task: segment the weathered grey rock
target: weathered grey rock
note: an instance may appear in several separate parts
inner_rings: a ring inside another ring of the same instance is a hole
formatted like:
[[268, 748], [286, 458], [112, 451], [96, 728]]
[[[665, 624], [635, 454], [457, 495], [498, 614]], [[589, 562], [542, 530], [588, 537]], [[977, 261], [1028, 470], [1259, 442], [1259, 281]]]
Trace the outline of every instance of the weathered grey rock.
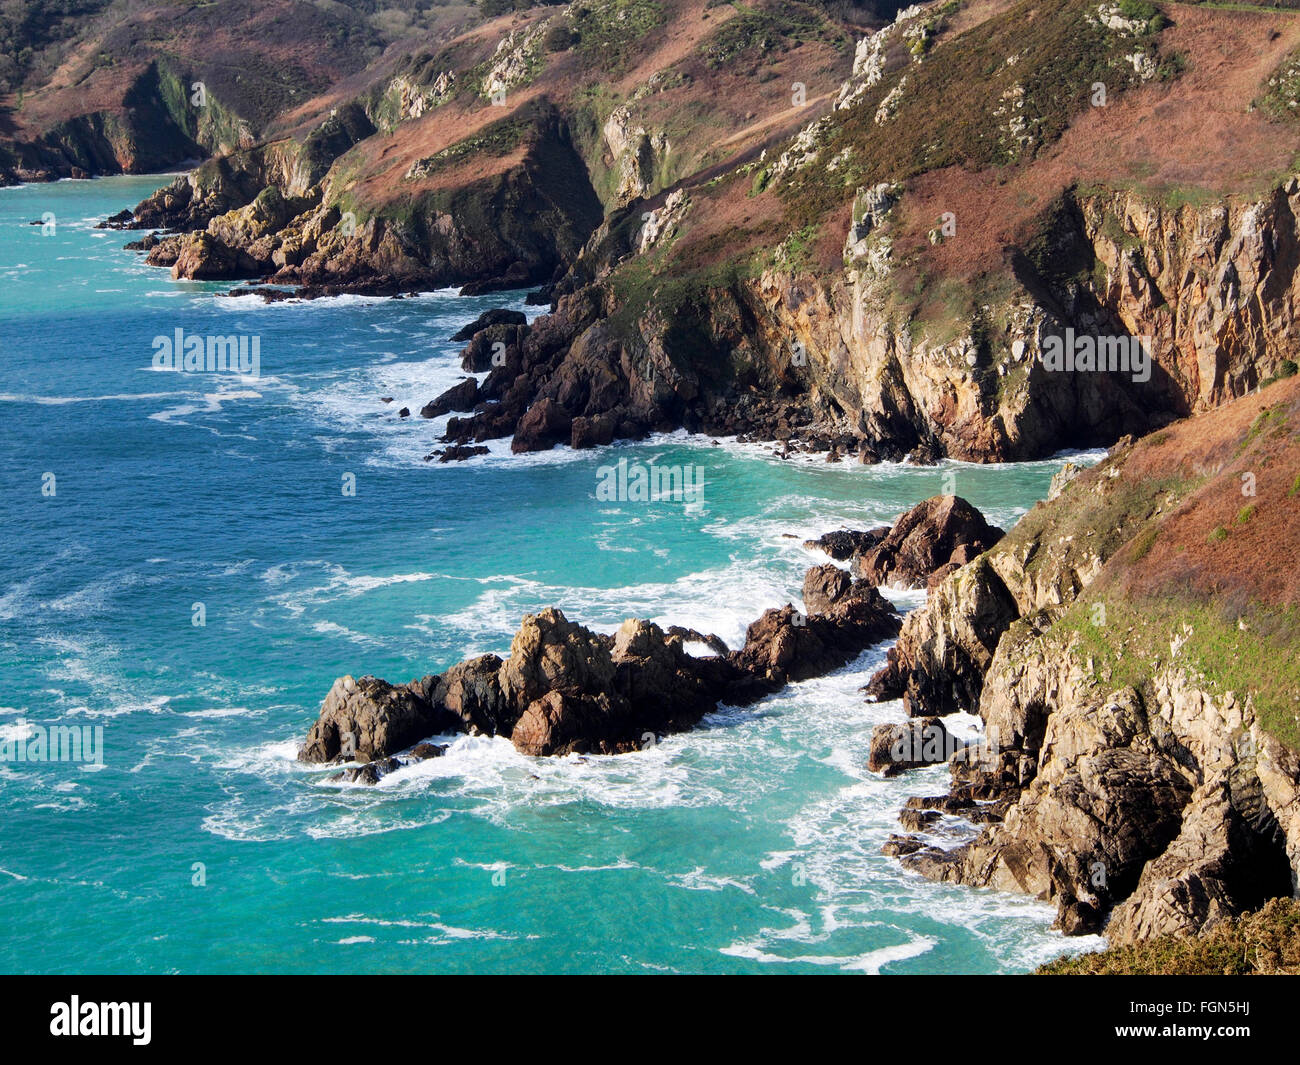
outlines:
[[939, 717], [921, 717], [904, 722], [876, 725], [872, 734], [868, 760], [868, 769], [888, 777], [897, 775], [907, 770], [946, 762], [967, 744], [951, 735]]
[[456, 716], [469, 734], [509, 735], [519, 714], [502, 689], [500, 677], [502, 659], [495, 655], [484, 655], [453, 666], [438, 678], [437, 685], [431, 695], [431, 700]]
[[925, 607], [908, 615], [896, 646], [889, 651], [886, 664], [867, 684], [867, 694], [878, 701], [902, 698], [908, 715], [944, 715], [959, 711], [974, 712], [978, 706], [985, 676], [1004, 632], [1019, 615], [1017, 604], [988, 560], [980, 558], [951, 575], [933, 591]]

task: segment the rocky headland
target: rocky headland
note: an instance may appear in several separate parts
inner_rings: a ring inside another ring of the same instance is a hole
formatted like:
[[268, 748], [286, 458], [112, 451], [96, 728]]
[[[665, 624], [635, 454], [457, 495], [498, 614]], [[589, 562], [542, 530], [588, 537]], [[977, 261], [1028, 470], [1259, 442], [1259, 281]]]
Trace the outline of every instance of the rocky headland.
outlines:
[[[373, 677], [341, 677], [332, 687], [298, 757], [308, 763], [358, 762], [346, 771], [347, 779], [370, 783], [408, 761], [442, 754], [430, 738], [457, 733], [508, 737], [518, 750], [528, 755], [616, 754], [644, 748], [663, 735], [688, 729], [719, 705], [744, 706], [798, 681], [829, 673], [897, 634], [903, 621], [873, 581], [855, 577], [840, 565], [829, 563], [808, 570], [803, 587], [804, 611], [791, 604], [769, 609], [748, 626], [743, 646], [733, 651], [715, 636], [629, 618], [612, 636], [592, 632], [553, 607], [525, 617], [506, 658], [484, 655], [398, 687]], [[882, 537], [908, 558], [919, 583], [998, 535], [964, 499], [938, 496], [911, 509]], [[709, 650], [709, 654], [691, 654], [690, 646]]]
[[877, 699], [900, 698], [915, 721], [938, 722], [959, 709], [980, 714], [985, 741], [952, 754], [950, 793], [912, 804], [912, 810], [978, 811], [985, 827], [959, 847], [912, 835], [898, 835], [887, 847], [908, 867], [934, 879], [1025, 892], [1057, 903], [1060, 927], [1070, 935], [1103, 931], [1112, 944], [1210, 931], [1229, 919], [1296, 891], [1300, 857], [1300, 638], [1295, 549], [1300, 540], [1300, 386], [1294, 378], [1135, 442], [1122, 441], [1101, 464], [1058, 483], [1055, 497], [1039, 505], [990, 550], [943, 579], [905, 623], [897, 645], [868, 688]]

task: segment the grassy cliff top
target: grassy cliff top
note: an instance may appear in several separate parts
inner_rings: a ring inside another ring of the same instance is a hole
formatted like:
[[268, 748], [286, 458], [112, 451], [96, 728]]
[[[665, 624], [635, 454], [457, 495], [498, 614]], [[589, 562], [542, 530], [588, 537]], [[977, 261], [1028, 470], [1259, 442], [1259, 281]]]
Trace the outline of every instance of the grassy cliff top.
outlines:
[[1037, 975], [1300, 975], [1300, 900], [1274, 899], [1258, 911], [1228, 921], [1200, 936], [1164, 936], [1134, 944], [1055, 960], [1038, 968]]

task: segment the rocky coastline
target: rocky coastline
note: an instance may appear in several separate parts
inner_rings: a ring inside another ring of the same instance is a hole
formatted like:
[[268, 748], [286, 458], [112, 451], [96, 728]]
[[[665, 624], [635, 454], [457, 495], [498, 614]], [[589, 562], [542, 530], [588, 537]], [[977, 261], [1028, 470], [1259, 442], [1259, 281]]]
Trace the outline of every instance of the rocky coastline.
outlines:
[[[202, 157], [200, 165], [102, 225], [141, 234], [127, 246], [177, 279], [217, 281], [269, 301], [355, 294], [394, 297], [456, 285], [466, 296], [527, 289], [538, 319], [497, 307], [456, 334], [464, 380], [402, 413], [405, 433], [448, 419], [427, 461], [465, 461], [507, 438], [514, 453], [591, 448], [683, 428], [856, 463], [1039, 460], [1067, 448], [1111, 448], [1096, 468], [1064, 470], [1047, 500], [1004, 534], [958, 497], [928, 499], [887, 529], [834, 531], [814, 542], [832, 561], [808, 571], [802, 600], [763, 612], [737, 650], [710, 636], [629, 620], [612, 636], [593, 632], [553, 608], [525, 618], [507, 657], [483, 656], [399, 686], [371, 677], [338, 679], [299, 756], [364, 784], [443, 749], [430, 738], [465, 732], [506, 737], [526, 755], [619, 754], [835, 667], [897, 634], [867, 697], [901, 701], [907, 719], [875, 731], [869, 767], [889, 777], [941, 761], [951, 767], [950, 791], [909, 801], [887, 849], [907, 868], [936, 880], [1024, 892], [1055, 903], [1066, 934], [1104, 932], [1115, 944], [1211, 932], [1270, 899], [1300, 891], [1300, 677], [1296, 673], [1296, 357], [1300, 295], [1300, 182], [1289, 150], [1295, 107], [1288, 43], [1241, 13], [1179, 6], [1175, 24], [1086, 0], [957, 9], [938, 1], [891, 11], [868, 28], [765, 4], [759, 40], [676, 1], [635, 27], [607, 3], [556, 5], [451, 27], [432, 54], [425, 39], [394, 42], [372, 66], [327, 44], [351, 23], [304, 29], [267, 51], [269, 66], [314, 56], [279, 95], [210, 77], [212, 104], [185, 104], [204, 59], [201, 43], [146, 63], [117, 33], [74, 84], [50, 87], [0, 135], [0, 182], [156, 170]], [[1132, 355], [1133, 365], [1063, 372], [1051, 355], [1079, 341]], [[926, 604], [902, 619], [878, 592], [882, 583], [926, 590]], [[944, 722], [961, 711], [983, 719], [983, 742], [959, 742]], [[1205, 119], [1155, 141], [1145, 131], [1179, 113]], [[970, 832], [956, 847], [932, 830], [955, 814]], [[751, 66], [737, 101], [722, 50]], [[1101, 83], [1121, 106], [1090, 106], [1082, 87]], [[785, 88], [796, 74], [813, 101], [791, 109]], [[682, 42], [669, 63], [659, 48], [669, 30]], [[672, 116], [709, 114], [687, 129]]]
[[[1268, 586], [1242, 590], [1224, 609], [1223, 587], [1197, 556], [1235, 536], [1215, 571], [1221, 574], [1256, 529], [1203, 536], [1210, 509], [1233, 505], [1243, 471], [1262, 471], [1247, 520], [1267, 507], [1273, 532], [1287, 543], [1296, 528], [1294, 472], [1300, 452], [1300, 385], [1291, 380], [1143, 439], [1120, 441], [1095, 468], [1064, 467], [1046, 499], [1005, 535], [959, 497], [923, 500], [888, 528], [834, 531], [806, 544], [833, 559], [806, 572], [802, 605], [769, 609], [749, 627], [743, 648], [729, 651], [717, 638], [629, 619], [612, 635], [595, 634], [552, 608], [525, 618], [506, 659], [487, 655], [399, 687], [369, 677], [336, 681], [298, 757], [309, 763], [344, 763], [343, 778], [369, 784], [410, 761], [443, 753], [429, 738], [464, 732], [509, 737], [517, 750], [533, 756], [622, 753], [691, 727], [719, 705], [746, 705], [796, 681], [826, 673], [897, 634], [885, 664], [862, 689], [871, 700], [901, 699], [906, 719], [874, 728], [867, 767], [887, 777], [946, 762], [953, 781], [947, 794], [908, 799], [885, 852], [925, 878], [1032, 894], [1057, 905], [1059, 928], [1069, 936], [1103, 932], [1116, 947], [1168, 935], [1205, 935], [1272, 899], [1292, 896], [1300, 863], [1300, 707], [1289, 706], [1296, 690], [1269, 689], [1263, 655], [1253, 676], [1224, 678], [1222, 663], [1199, 647], [1217, 621], [1245, 641], [1268, 622], [1271, 640], [1288, 639], [1294, 577], [1280, 590], [1266, 570], [1249, 574]], [[883, 583], [927, 590], [926, 604], [902, 619], [877, 588]], [[944, 721], [959, 710], [979, 714], [985, 728], [976, 740], [956, 738]], [[707, 642], [712, 653], [698, 657], [687, 649]], [[954, 846], [953, 818], [966, 827]]]
[[[521, 753], [537, 756], [626, 753], [654, 743], [662, 735], [687, 729], [720, 705], [746, 706], [788, 685], [833, 671], [898, 633], [903, 620], [877, 587], [884, 581], [855, 577], [840, 565], [829, 563], [809, 569], [803, 585], [803, 611], [790, 604], [768, 609], [748, 627], [743, 646], [732, 651], [718, 637], [630, 618], [612, 635], [596, 634], [552, 607], [524, 618], [506, 659], [484, 655], [398, 687], [373, 677], [341, 677], [332, 687], [298, 757], [306, 763], [356, 762], [343, 772], [346, 779], [370, 784], [407, 761], [442, 754], [431, 737], [459, 733], [507, 737]], [[868, 572], [880, 557], [906, 558], [906, 565], [885, 570], [893, 586], [918, 586], [1001, 537], [971, 505], [956, 497], [935, 497], [908, 511], [863, 557]], [[693, 655], [688, 646], [702, 646], [712, 653]]]

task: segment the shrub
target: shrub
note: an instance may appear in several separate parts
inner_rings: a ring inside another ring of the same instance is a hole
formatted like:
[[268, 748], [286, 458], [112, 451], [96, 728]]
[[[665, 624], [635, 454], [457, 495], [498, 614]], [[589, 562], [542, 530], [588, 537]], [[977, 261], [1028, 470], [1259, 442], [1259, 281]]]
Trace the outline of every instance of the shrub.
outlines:
[[549, 52], [562, 52], [568, 50], [578, 43], [580, 37], [567, 22], [559, 22], [549, 27], [544, 36], [543, 41], [544, 48]]

